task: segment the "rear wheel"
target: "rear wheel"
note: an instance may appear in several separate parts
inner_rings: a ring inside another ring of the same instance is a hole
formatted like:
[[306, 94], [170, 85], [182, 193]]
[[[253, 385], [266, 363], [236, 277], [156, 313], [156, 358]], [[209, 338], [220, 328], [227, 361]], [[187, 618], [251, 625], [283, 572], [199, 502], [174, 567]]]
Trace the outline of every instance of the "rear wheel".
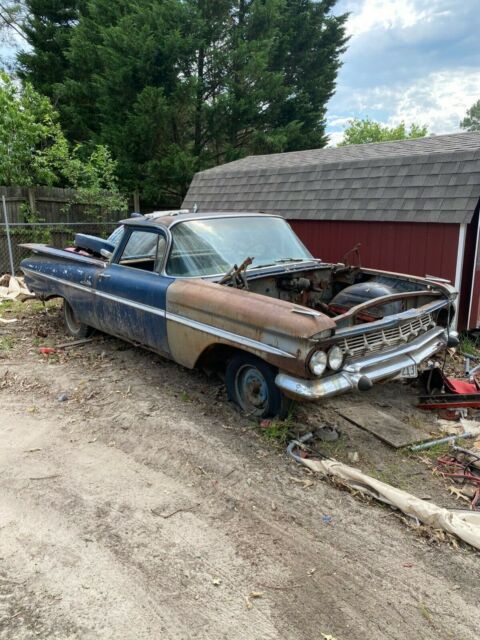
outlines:
[[238, 354], [231, 359], [227, 366], [225, 380], [229, 399], [247, 414], [260, 418], [272, 417], [277, 416], [281, 418], [286, 417], [292, 401], [285, 397], [275, 384], [275, 369], [260, 359], [248, 354]]
[[87, 325], [78, 321], [70, 304], [64, 299], [63, 306], [63, 310], [64, 320], [66, 328], [68, 334], [76, 338], [80, 339], [89, 337], [93, 333], [93, 329]]

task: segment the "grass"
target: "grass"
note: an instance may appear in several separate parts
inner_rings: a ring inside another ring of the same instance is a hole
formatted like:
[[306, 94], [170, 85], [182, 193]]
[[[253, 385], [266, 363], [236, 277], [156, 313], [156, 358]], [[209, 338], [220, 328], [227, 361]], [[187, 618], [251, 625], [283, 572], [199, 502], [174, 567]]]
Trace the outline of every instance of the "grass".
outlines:
[[293, 404], [287, 416], [284, 420], [276, 419], [264, 421], [264, 427], [260, 422], [260, 432], [265, 439], [271, 442], [284, 446], [294, 437], [293, 430], [295, 423], [295, 412], [296, 406]]
[[39, 300], [29, 300], [24, 302], [20, 302], [15, 300], [5, 300], [0, 303], [0, 318], [4, 318], [6, 319], [10, 318], [25, 317], [43, 312], [47, 309], [59, 308], [62, 303], [58, 298], [44, 303]]
[[[408, 447], [401, 449], [401, 453], [408, 456], [420, 456], [434, 460], [441, 456], [448, 454], [452, 444], [465, 448], [468, 448], [472, 441], [467, 439], [460, 438], [452, 443], [452, 441], [441, 444], [437, 444], [427, 449], [415, 451], [411, 451]], [[449, 436], [443, 435], [445, 436], [438, 436], [438, 439]]]
[[14, 345], [15, 339], [11, 336], [5, 336], [0, 338], [0, 351], [6, 351], [12, 349]]
[[263, 437], [267, 440], [275, 442], [279, 444], [285, 445], [290, 438], [291, 422], [287, 420], [283, 421], [278, 421], [274, 420], [269, 423], [266, 427], [262, 427], [261, 430]]
[[469, 335], [465, 333], [460, 335], [459, 351], [465, 354], [476, 356], [480, 355], [478, 347], [478, 340]]

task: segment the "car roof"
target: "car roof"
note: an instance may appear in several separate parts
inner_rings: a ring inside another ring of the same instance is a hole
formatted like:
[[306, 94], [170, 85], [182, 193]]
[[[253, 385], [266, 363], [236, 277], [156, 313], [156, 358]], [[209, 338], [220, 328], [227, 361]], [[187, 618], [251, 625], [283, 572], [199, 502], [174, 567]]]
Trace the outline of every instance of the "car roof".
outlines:
[[133, 217], [120, 221], [120, 224], [129, 225], [154, 227], [159, 226], [170, 227], [181, 222], [206, 219], [244, 217], [256, 217], [260, 216], [271, 217], [280, 217], [270, 214], [265, 214], [261, 212], [254, 213], [250, 212], [222, 212], [200, 213], [191, 213], [172, 213], [169, 215], [158, 215], [147, 217]]

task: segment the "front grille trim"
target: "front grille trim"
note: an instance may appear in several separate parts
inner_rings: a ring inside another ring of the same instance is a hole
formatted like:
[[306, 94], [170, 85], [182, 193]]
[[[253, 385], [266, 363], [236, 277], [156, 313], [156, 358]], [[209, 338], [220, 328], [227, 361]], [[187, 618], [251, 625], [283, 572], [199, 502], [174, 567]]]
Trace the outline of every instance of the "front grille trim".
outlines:
[[386, 350], [410, 342], [421, 334], [436, 326], [431, 314], [427, 313], [411, 320], [400, 324], [396, 326], [383, 329], [377, 329], [354, 336], [341, 339], [337, 344], [342, 350], [345, 357], [349, 360], [372, 353]]

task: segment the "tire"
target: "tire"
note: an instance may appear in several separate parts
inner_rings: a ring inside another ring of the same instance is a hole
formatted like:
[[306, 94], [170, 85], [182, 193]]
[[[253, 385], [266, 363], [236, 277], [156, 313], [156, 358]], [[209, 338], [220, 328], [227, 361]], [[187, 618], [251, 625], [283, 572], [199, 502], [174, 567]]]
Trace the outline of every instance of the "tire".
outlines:
[[229, 361], [226, 368], [225, 379], [229, 399], [247, 414], [257, 418], [278, 417], [282, 419], [286, 417], [292, 403], [278, 388], [275, 383], [276, 370], [264, 361], [249, 354], [237, 354]]
[[78, 339], [87, 338], [92, 334], [94, 330], [87, 325], [80, 322], [76, 319], [75, 315], [71, 306], [65, 299], [63, 305], [63, 313], [65, 326], [68, 334]]

